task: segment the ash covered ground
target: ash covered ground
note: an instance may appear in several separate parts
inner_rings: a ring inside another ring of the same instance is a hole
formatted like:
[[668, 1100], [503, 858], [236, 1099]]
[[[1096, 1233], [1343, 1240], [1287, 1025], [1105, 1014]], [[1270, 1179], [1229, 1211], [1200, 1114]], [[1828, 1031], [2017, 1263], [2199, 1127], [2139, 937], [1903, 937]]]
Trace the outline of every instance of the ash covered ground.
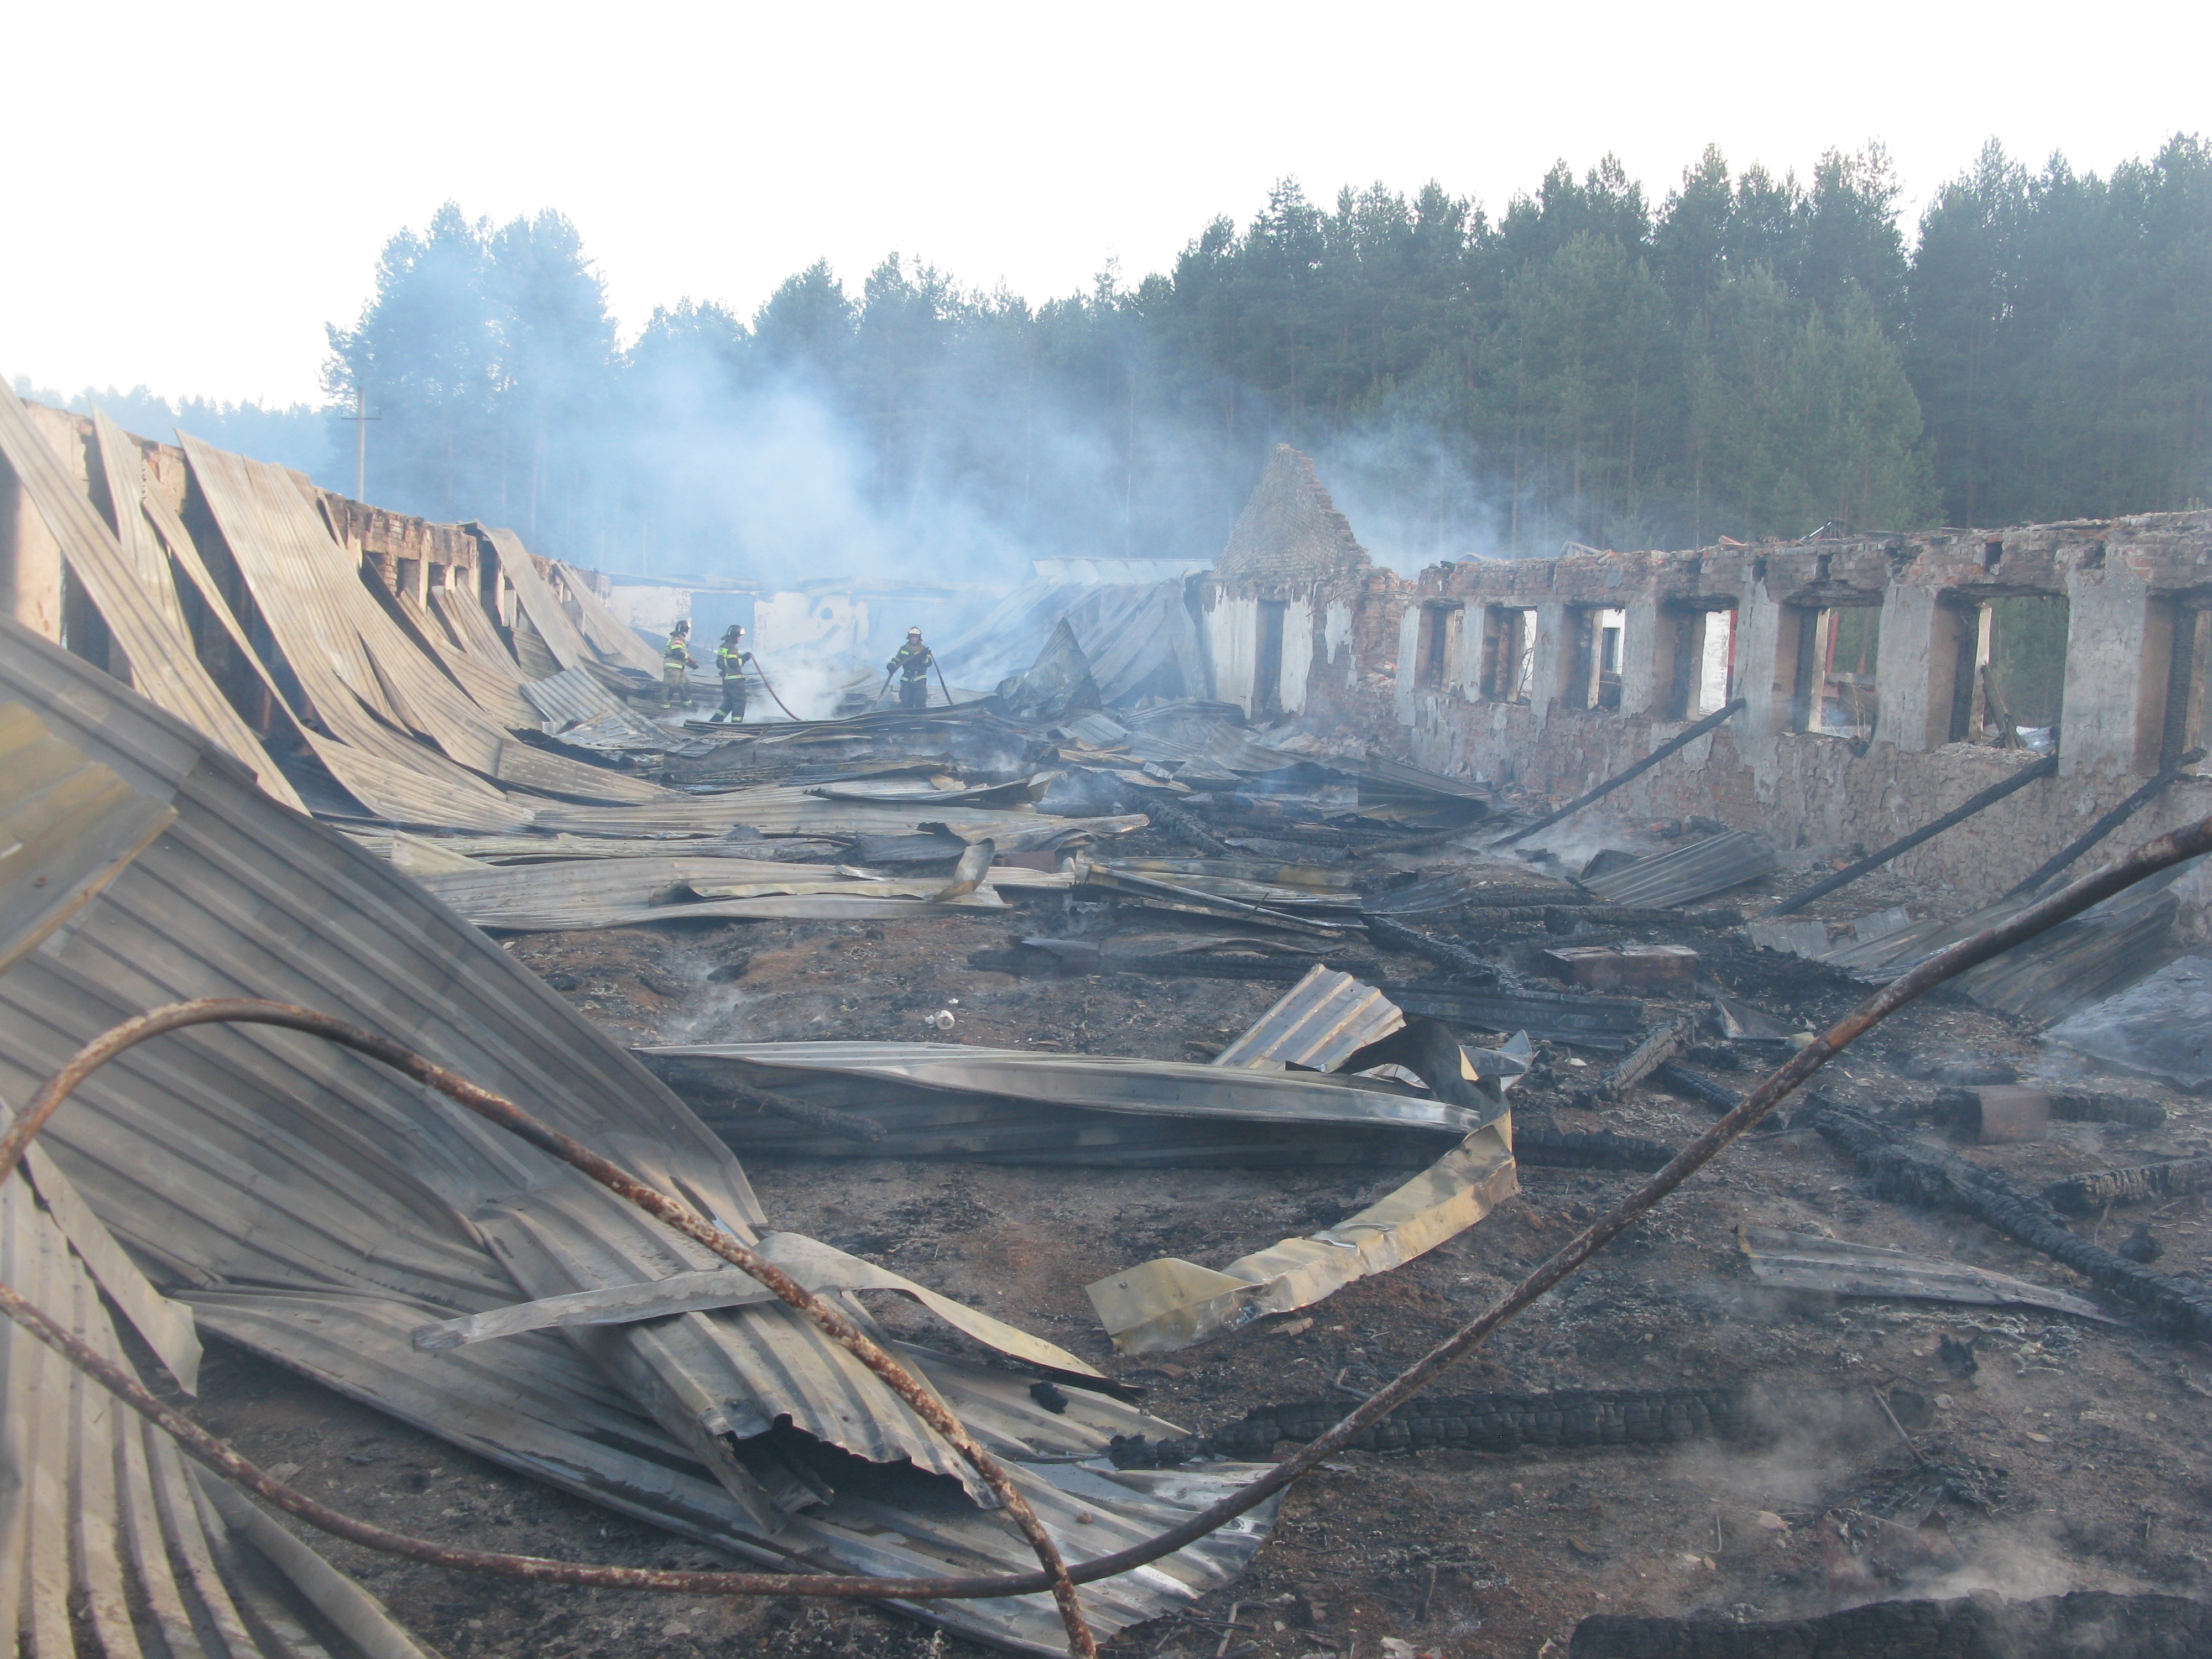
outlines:
[[[2079, 1290], [2072, 1273], [1975, 1221], [1885, 1201], [1817, 1133], [1791, 1129], [1747, 1139], [1437, 1386], [1443, 1392], [1657, 1388], [1753, 1380], [1790, 1387], [1915, 1389], [1935, 1407], [1919, 1431], [1835, 1437], [1817, 1420], [1773, 1445], [1339, 1456], [1289, 1493], [1273, 1539], [1234, 1588], [1115, 1640], [1124, 1656], [1562, 1656], [1577, 1620], [1599, 1611], [1777, 1620], [1887, 1597], [2111, 1589], [2206, 1595], [2212, 1570], [2212, 1492], [2204, 1432], [2212, 1356], [2128, 1321], [2109, 1326], [2039, 1310], [1823, 1298], [1755, 1285], [1735, 1237], [1742, 1224], [1802, 1231], [1932, 1255]], [[1163, 1254], [1212, 1265], [1340, 1218], [1403, 1179], [1402, 1169], [1146, 1171], [874, 1159], [800, 1160], [747, 1154], [748, 1172], [775, 1218], [1037, 1332], [1145, 1391], [1149, 1409], [1199, 1431], [1278, 1401], [1354, 1403], [1482, 1307], [1642, 1177], [1523, 1167], [1522, 1192], [1480, 1224], [1404, 1268], [1353, 1285], [1318, 1306], [1164, 1358], [1115, 1356], [1082, 1291], [1086, 1282]], [[1217, 1051], [1276, 1000], [1280, 984], [1121, 974], [1034, 980], [969, 964], [1025, 935], [1080, 925], [1055, 892], [999, 914], [881, 923], [705, 923], [516, 938], [507, 948], [587, 1015], [635, 1043], [901, 1038], [1191, 1060]], [[428, 1536], [572, 1559], [708, 1566], [720, 1557], [478, 1461], [220, 1344], [205, 1372], [204, 1418], [258, 1460], [346, 1510]], [[443, 1574], [331, 1543], [332, 1558], [386, 1598], [403, 1620], [451, 1655], [980, 1655], [990, 1650], [875, 1609], [531, 1588]], [[1935, 1062], [2003, 1064], [2054, 1081], [2079, 1073], [2018, 1024], [1954, 999], [1930, 999], [1894, 1018], [1822, 1075], [1830, 1096], [1887, 1111], [1935, 1093]], [[2159, 1129], [2062, 1122], [2045, 1140], [1954, 1149], [2034, 1188], [2057, 1175], [2209, 1150], [2205, 1106], [2138, 1080], [2094, 1079], [2170, 1109]], [[1650, 1085], [1601, 1110], [1575, 1109], [1570, 1095], [1618, 1054], [1549, 1042], [1513, 1103], [1518, 1115], [1681, 1145], [1712, 1120], [1709, 1109]], [[1630, 932], [1692, 944], [1722, 986], [1790, 1022], [1824, 1025], [1865, 994], [1829, 970], [1705, 933]], [[2164, 1246], [2161, 1271], [2196, 1276], [2212, 1261], [2212, 1214], [2197, 1196], [2083, 1224], [2112, 1244], [2142, 1221]], [[1558, 938], [1484, 935], [1451, 912], [1420, 924], [1492, 955], [1523, 954]], [[1915, 895], [1872, 880], [1813, 913], [1849, 916]], [[1362, 948], [1391, 978], [1422, 979], [1428, 964]], [[1747, 1089], [1763, 1061], [1712, 1074]]]

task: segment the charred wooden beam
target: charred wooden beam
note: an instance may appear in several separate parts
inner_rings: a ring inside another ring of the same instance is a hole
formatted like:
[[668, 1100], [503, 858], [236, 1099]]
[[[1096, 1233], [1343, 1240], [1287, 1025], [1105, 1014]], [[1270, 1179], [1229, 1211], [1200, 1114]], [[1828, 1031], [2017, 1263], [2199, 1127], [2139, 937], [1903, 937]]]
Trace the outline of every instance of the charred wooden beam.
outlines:
[[2051, 1205], [2008, 1178], [1932, 1146], [1905, 1139], [1852, 1107], [1818, 1096], [1793, 1121], [1793, 1127], [1808, 1125], [1850, 1154], [1886, 1197], [1929, 1207], [1960, 1209], [2081, 1273], [2100, 1288], [2136, 1304], [2175, 1331], [2200, 1341], [2212, 1341], [2212, 1297], [2192, 1283], [2155, 1272], [2070, 1232]]
[[1503, 837], [1496, 845], [1509, 845], [1561, 820], [1636, 778], [1697, 739], [1712, 731], [1747, 706], [1745, 699], [1739, 697], [1730, 701], [1722, 708], [1698, 721], [1645, 757], [1550, 814]]
[[1235, 850], [1203, 826], [1192, 815], [1164, 802], [1147, 798], [1141, 808], [1157, 828], [1215, 858], [1232, 855]]
[[2189, 750], [2094, 823], [2082, 835], [2002, 896], [2008, 900], [2037, 891], [2113, 831], [2173, 782], [2185, 769], [2205, 758], [2207, 750], [2198, 746]]
[[2085, 1173], [2054, 1181], [2042, 1189], [2042, 1197], [2058, 1210], [2075, 1214], [2094, 1214], [2110, 1205], [2165, 1199], [2212, 1188], [2212, 1158], [2197, 1158], [2146, 1165]]
[[1694, 1021], [1685, 1015], [1663, 1023], [1655, 1028], [1628, 1055], [1606, 1072], [1593, 1087], [1577, 1092], [1574, 1098], [1577, 1106], [1590, 1107], [1613, 1100], [1639, 1083], [1675, 1054], [1693, 1033]]
[[2031, 1094], [2038, 1098], [2047, 1118], [2062, 1121], [2116, 1123], [2135, 1127], [2154, 1128], [2165, 1124], [2168, 1113], [2161, 1104], [2108, 1093], [2028, 1089], [2017, 1085], [1996, 1085], [1980, 1088], [1948, 1088], [1940, 1091], [1931, 1105], [1936, 1115], [1978, 1128], [1984, 1109], [1991, 1103], [1986, 1096]]
[[1788, 915], [1849, 884], [2039, 779], [2055, 775], [2059, 757], [2054, 753], [2021, 768], [2001, 781], [1973, 795], [1958, 807], [1820, 882], [1761, 911], [1761, 920]]
[[1496, 981], [1501, 975], [1498, 966], [1479, 957], [1455, 943], [1407, 926], [1386, 916], [1376, 915], [1367, 918], [1367, 934], [1371, 942], [1384, 948], [1421, 956], [1456, 977], [1480, 981]]
[[1714, 1109], [1723, 1112], [1733, 1110], [1742, 1102], [1741, 1092], [1669, 1060], [1652, 1069], [1652, 1080], [1670, 1090], [1686, 1096]]
[[1513, 1138], [1516, 1160], [1532, 1167], [1650, 1172], [1665, 1167], [1679, 1149], [1660, 1142], [1605, 1132], [1581, 1133], [1559, 1130], [1543, 1123], [1516, 1121]]

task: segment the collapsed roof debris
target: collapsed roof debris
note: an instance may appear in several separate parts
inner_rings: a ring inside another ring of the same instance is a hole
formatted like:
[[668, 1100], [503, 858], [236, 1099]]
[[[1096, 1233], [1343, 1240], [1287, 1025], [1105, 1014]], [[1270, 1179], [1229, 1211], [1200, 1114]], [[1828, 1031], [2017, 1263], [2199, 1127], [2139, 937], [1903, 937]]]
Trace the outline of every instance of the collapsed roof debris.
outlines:
[[[1314, 1449], [1560, 1450], [1797, 1429], [1787, 1376], [1683, 1389], [1564, 1386], [1554, 1354], [1592, 1379], [1736, 1336], [1824, 1368], [1861, 1361], [1790, 1345], [1784, 1321], [2044, 1320], [2044, 1344], [2208, 1329], [2197, 1280], [2145, 1265], [2193, 1226], [2158, 1212], [2118, 1249], [2098, 1238], [2111, 1205], [2202, 1203], [2197, 1109], [2091, 1087], [2080, 1058], [2200, 1086], [2202, 876], [2178, 863], [1956, 975], [1966, 995], [1908, 1039], [1929, 1055], [1860, 1048], [1841, 1081], [1757, 1144], [1758, 1175], [1657, 1197], [1762, 1115], [1829, 1054], [1854, 981], [1933, 985], [2132, 814], [2168, 827], [2202, 801], [2193, 718], [2085, 708], [2037, 759], [1983, 740], [1982, 694], [1940, 709], [1944, 687], [1985, 683], [1989, 629], [1928, 644], [1908, 696], [1851, 697], [1888, 724], [1826, 732], [1830, 603], [1946, 583], [1941, 612], [2021, 585], [2137, 581], [2185, 615], [2196, 521], [2016, 536], [1957, 555], [1940, 538], [1681, 557], [1592, 553], [1396, 578], [1372, 568], [1302, 457], [1279, 453], [1214, 569], [1057, 560], [945, 645], [946, 703], [875, 710], [873, 662], [816, 699], [843, 717], [710, 723], [663, 707], [662, 658], [611, 607], [604, 582], [482, 524], [379, 530], [369, 509], [191, 439], [172, 452], [94, 417], [74, 449], [0, 387], [0, 478], [48, 529], [94, 620], [63, 650], [0, 621], [0, 1093], [20, 1101], [85, 1038], [155, 1005], [199, 995], [283, 997], [391, 1036], [520, 1102], [863, 1320], [993, 1455], [1081, 1574], [1083, 1615], [1103, 1634], [1165, 1616], [1296, 1558], [1271, 1505], [1311, 1461], [1261, 1466], [1279, 1437]], [[1021, 1575], [1032, 1559], [979, 1475], [917, 1407], [714, 1251], [401, 1079], [281, 1030], [206, 1027], [113, 1062], [82, 1087], [0, 1197], [12, 1285], [106, 1318], [187, 1383], [195, 1330], [248, 1349], [507, 1468], [722, 1553], [817, 1573]], [[291, 1596], [380, 1659], [412, 1651], [372, 1601], [222, 1486], [161, 1488], [151, 1433], [71, 1380], [70, 1410], [144, 1452], [161, 1523], [186, 1628], [240, 1620], [256, 1651], [309, 1658]], [[1412, 1390], [1588, 1256], [1620, 1246], [1506, 1392], [1413, 1400]], [[975, 1278], [923, 1213], [963, 1182], [1009, 1171], [1065, 1208]], [[21, 1386], [64, 1372], [9, 1331], [10, 1467], [45, 1471], [1, 1505], [46, 1650], [64, 1641], [33, 1524], [55, 1468], [20, 1437]], [[1879, 1421], [1932, 1492], [1972, 1430], [1895, 1342]], [[1069, 1648], [1051, 1600], [1030, 1592], [900, 1603], [952, 1631], [1024, 1652]], [[1193, 1437], [1139, 1388], [1190, 1382], [1173, 1415], [1291, 1362], [1336, 1394]], [[524, 963], [592, 969], [659, 950], [654, 1019], [574, 1007]], [[125, 1655], [112, 1566], [152, 1606], [123, 1480], [114, 1551], [71, 1556], [99, 1647]], [[1946, 1220], [1868, 1209], [1894, 1198], [1960, 1208], [2078, 1273], [2084, 1287], [2000, 1272]], [[1777, 1534], [1850, 1542], [1856, 1501], [1831, 1492]], [[1445, 1643], [1434, 1551], [1404, 1643]], [[1808, 1180], [1832, 1139], [1874, 1185]], [[1252, 1646], [1346, 1650], [1313, 1620]], [[1612, 1334], [1667, 1297], [1676, 1316], [1632, 1349]], [[1116, 1556], [1172, 1528], [1196, 1528], [1147, 1569]], [[1337, 1418], [1371, 1394], [1385, 1415], [1337, 1437]], [[1968, 801], [1910, 834], [1912, 799]], [[2184, 653], [2150, 677], [2200, 693]], [[1980, 1067], [1953, 1027], [2009, 1057]], [[1080, 1209], [1086, 1179], [1121, 1206]]]
[[[976, 1495], [963, 1465], [881, 1384], [781, 1308], [746, 1307], [600, 1331], [587, 1353], [555, 1339], [510, 1339], [429, 1363], [410, 1344], [424, 1319], [483, 1313], [516, 1300], [614, 1288], [714, 1264], [555, 1164], [500, 1145], [398, 1079], [281, 1033], [212, 1029], [175, 1038], [158, 1066], [119, 1062], [83, 1088], [49, 1131], [57, 1160], [132, 1250], [159, 1265], [204, 1325], [471, 1449], [701, 1540], [767, 1561], [804, 1556], [880, 1571], [884, 1546], [844, 1518], [817, 1449], [951, 1477]], [[0, 694], [39, 720], [50, 741], [108, 769], [130, 787], [115, 810], [166, 802], [176, 819], [81, 909], [75, 929], [19, 958], [0, 979], [0, 1089], [19, 1099], [97, 1029], [149, 1007], [206, 995], [304, 997], [363, 1026], [429, 1046], [750, 1239], [767, 1220], [729, 1152], [651, 1078], [478, 933], [346, 841], [274, 805], [210, 757], [209, 746], [74, 658], [0, 624]], [[1079, 1413], [1011, 1409], [985, 1370], [918, 1359], [952, 1407], [1014, 1456], [1095, 1453], [1129, 1412], [1108, 1398]], [[1260, 1539], [1256, 1532], [1200, 1550], [1181, 1577], [1123, 1583], [1089, 1604], [1098, 1625], [1144, 1618], [1235, 1565]], [[1173, 1510], [1138, 1487], [1054, 1498], [1054, 1464], [1030, 1475], [1050, 1524], [1072, 1525], [1074, 1509], [1120, 1515], [1127, 1537], [1155, 1529]], [[1018, 1647], [1059, 1651], [1050, 1607], [950, 1602], [932, 1615]], [[972, 1560], [997, 1535], [960, 1528], [957, 1548], [918, 1523], [901, 1553], [908, 1562]], [[988, 1316], [963, 1310], [960, 1328], [1032, 1355], [1050, 1352]], [[1090, 1375], [1083, 1362], [1060, 1353], [1054, 1376]], [[759, 1437], [781, 1419], [797, 1434], [772, 1446]], [[1001, 1559], [1018, 1567], [1027, 1552], [1008, 1534]]]
[[1878, 1247], [1761, 1228], [1740, 1228], [1739, 1238], [1754, 1278], [1769, 1284], [1837, 1295], [2042, 1307], [2088, 1319], [2114, 1322], [2094, 1301], [2008, 1275]]
[[[123, 1409], [12, 1322], [0, 1335], [0, 1457], [9, 1474], [0, 1519], [8, 1565], [0, 1574], [0, 1607], [27, 1653], [130, 1659], [200, 1652], [205, 1632], [235, 1659], [432, 1659], [371, 1594], [306, 1547], [228, 1483], [185, 1462], [170, 1437]], [[195, 1389], [199, 1347], [190, 1312], [156, 1291], [108, 1234], [52, 1159], [38, 1155], [0, 1186], [0, 1279], [68, 1321], [73, 1331], [112, 1364], [130, 1364], [106, 1307], [112, 1303], [185, 1392]]]

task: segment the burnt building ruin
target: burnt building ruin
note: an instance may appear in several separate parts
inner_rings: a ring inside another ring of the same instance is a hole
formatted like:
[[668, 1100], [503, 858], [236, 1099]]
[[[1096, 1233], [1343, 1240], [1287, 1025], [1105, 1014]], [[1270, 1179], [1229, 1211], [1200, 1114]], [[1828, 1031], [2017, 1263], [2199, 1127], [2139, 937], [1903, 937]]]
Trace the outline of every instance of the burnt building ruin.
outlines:
[[[2206, 1627], [2212, 1169], [2207, 677], [2212, 513], [1625, 552], [1383, 568], [1295, 449], [1276, 450], [1215, 562], [1043, 557], [1006, 593], [805, 580], [630, 586], [532, 553], [511, 530], [395, 514], [252, 459], [21, 403], [0, 386], [0, 1092], [11, 1109], [77, 1079], [0, 1188], [0, 1283], [197, 1413], [264, 1472], [258, 1497], [317, 1527], [319, 1503], [414, 1536], [316, 1553], [225, 1480], [187, 1468], [187, 1429], [130, 1413], [10, 1303], [0, 1342], [0, 1601], [41, 1659], [409, 1659], [698, 1651], [977, 1659], [985, 1650], [1155, 1659], [1747, 1652], [1929, 1638], [2069, 1653], [2093, 1625], [2115, 1655], [2180, 1651]], [[886, 708], [879, 635], [927, 603], [939, 678], [923, 707]], [[711, 695], [750, 672], [777, 708], [710, 721]], [[793, 1573], [677, 1600], [671, 1570]], [[752, 660], [687, 665], [743, 615]]]
[[[2104, 521], [1875, 535], [1829, 530], [1800, 541], [1632, 553], [1571, 548], [1550, 559], [1462, 560], [1406, 579], [1374, 564], [1301, 453], [1278, 449], [1203, 591], [1216, 695], [1259, 716], [1294, 714], [1318, 731], [1362, 738], [1426, 769], [1563, 797], [1579, 793], [1739, 696], [1743, 712], [1594, 809], [1649, 819], [1702, 816], [1794, 846], [1883, 844], [2056, 747], [2058, 783], [2022, 793], [1899, 859], [1899, 873], [1981, 900], [2002, 893], [2111, 806], [2200, 744], [2206, 726], [2212, 584], [2212, 512], [2159, 514]], [[2212, 804], [2212, 781], [2193, 763], [2136, 823], [2143, 836], [2201, 817]], [[2194, 906], [2193, 937], [2204, 937], [2203, 901]]]

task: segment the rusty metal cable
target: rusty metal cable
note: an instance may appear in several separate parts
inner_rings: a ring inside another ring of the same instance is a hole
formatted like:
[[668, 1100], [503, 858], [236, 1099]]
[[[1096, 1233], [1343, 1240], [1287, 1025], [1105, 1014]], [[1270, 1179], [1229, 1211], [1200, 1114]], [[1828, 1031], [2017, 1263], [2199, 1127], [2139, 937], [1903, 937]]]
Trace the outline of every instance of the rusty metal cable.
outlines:
[[[198, 1460], [304, 1521], [368, 1547], [448, 1567], [500, 1576], [610, 1588], [883, 1600], [969, 1599], [1030, 1594], [1127, 1573], [1188, 1546], [1249, 1510], [1358, 1438], [1517, 1314], [1538, 1300], [1750, 1129], [1822, 1066], [1889, 1015], [1960, 974], [2033, 938], [2156, 872], [2212, 851], [2212, 816], [2148, 842], [2117, 865], [2073, 884], [2002, 923], [1939, 952], [1874, 994], [1774, 1073], [1657, 1174], [1540, 1264], [1505, 1295], [1297, 1453], [1213, 1505], [1143, 1542], [1067, 1569], [981, 1577], [915, 1579], [680, 1571], [619, 1568], [465, 1550], [398, 1534], [336, 1512], [265, 1474], [221, 1440], [166, 1405], [3, 1285], [0, 1308], [174, 1437]], [[0, 1142], [0, 1179], [6, 1179], [38, 1126], [91, 1066], [82, 1062], [117, 1036], [175, 1008], [142, 1017], [93, 1043], [48, 1085]], [[795, 1285], [788, 1295], [769, 1278], [791, 1283], [764, 1261], [756, 1275], [803, 1312], [811, 1298]], [[441, 1077], [451, 1075], [379, 1037], [370, 1042]], [[465, 1085], [535, 1127], [534, 1121], [494, 1095]], [[721, 1248], [731, 1240], [705, 1241], [750, 1273], [756, 1270]], [[1085, 1626], [1076, 1651], [1096, 1652]]]
[[[1038, 1557], [1079, 1659], [1095, 1659], [1097, 1648], [1059, 1548], [1010, 1475], [928, 1388], [845, 1316], [747, 1245], [601, 1156], [506, 1100], [388, 1038], [301, 1006], [250, 999], [209, 999], [160, 1007], [118, 1025], [85, 1046], [46, 1084], [0, 1138], [0, 1183], [11, 1178], [30, 1141], [74, 1090], [103, 1065], [137, 1045], [167, 1032], [210, 1024], [270, 1025], [299, 1031], [354, 1049], [428, 1087], [571, 1166], [755, 1279], [861, 1362], [953, 1448], [997, 1498]], [[299, 1517], [374, 1547], [504, 1576], [605, 1583], [615, 1587], [676, 1588], [546, 1571], [563, 1565], [429, 1544], [343, 1517], [253, 1468], [242, 1455], [162, 1403], [6, 1285], [0, 1285], [0, 1308], [175, 1437], [202, 1462]], [[757, 1579], [743, 1594], [793, 1594], [789, 1576], [708, 1575], [693, 1577]], [[884, 1580], [846, 1580], [869, 1589], [831, 1593], [891, 1595]], [[589, 1569], [621, 1577], [631, 1570]]]

